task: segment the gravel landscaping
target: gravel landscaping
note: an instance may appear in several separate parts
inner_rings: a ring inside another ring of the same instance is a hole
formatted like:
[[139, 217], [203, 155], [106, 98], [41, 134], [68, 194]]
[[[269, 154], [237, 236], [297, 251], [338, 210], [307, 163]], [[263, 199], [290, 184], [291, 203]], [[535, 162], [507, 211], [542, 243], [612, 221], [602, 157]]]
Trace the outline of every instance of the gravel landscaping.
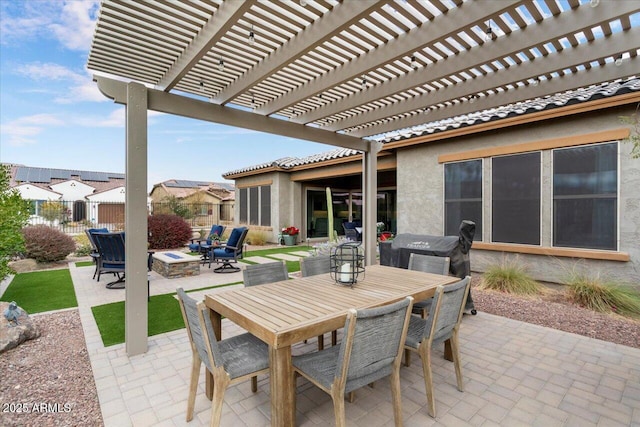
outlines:
[[[0, 358], [0, 370], [2, 377], [0, 384], [0, 402], [2, 406], [2, 426], [98, 426], [103, 424], [94, 381], [77, 309], [33, 316], [41, 331], [41, 337], [23, 344], [3, 354]], [[631, 320], [614, 315], [601, 314], [567, 303], [560, 291], [552, 290], [540, 298], [522, 297], [477, 289], [478, 279], [474, 277], [472, 294], [476, 310], [583, 335], [640, 349], [640, 321]]]

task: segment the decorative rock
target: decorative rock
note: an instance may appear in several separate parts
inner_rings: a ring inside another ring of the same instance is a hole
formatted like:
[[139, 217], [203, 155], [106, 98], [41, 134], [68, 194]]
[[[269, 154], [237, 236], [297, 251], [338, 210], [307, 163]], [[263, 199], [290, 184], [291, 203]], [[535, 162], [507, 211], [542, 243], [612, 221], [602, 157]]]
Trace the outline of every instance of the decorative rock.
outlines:
[[0, 301], [0, 312], [5, 313], [9, 313], [9, 316], [14, 313], [19, 313], [17, 320], [18, 324], [16, 326], [14, 321], [7, 319], [4, 315], [0, 317], [0, 353], [2, 353], [16, 347], [25, 341], [39, 337], [40, 333], [35, 323], [25, 311], [18, 306], [16, 311], [9, 309], [11, 303]]

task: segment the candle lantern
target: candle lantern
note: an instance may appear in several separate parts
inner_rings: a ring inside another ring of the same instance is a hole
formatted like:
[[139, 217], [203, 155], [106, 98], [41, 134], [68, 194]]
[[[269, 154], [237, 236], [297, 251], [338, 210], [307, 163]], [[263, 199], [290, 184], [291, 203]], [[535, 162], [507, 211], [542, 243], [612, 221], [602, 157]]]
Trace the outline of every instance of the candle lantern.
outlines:
[[357, 281], [360, 274], [364, 275], [364, 256], [361, 252], [360, 244], [356, 242], [348, 242], [337, 246], [331, 250], [330, 257], [330, 268], [331, 276], [337, 284], [345, 285], [352, 287]]

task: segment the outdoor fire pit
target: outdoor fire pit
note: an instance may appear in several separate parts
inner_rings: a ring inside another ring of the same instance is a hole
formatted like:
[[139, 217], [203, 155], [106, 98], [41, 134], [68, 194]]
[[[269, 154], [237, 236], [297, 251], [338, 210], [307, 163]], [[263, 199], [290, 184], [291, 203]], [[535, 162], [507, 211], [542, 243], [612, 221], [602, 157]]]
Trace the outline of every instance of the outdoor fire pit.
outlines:
[[154, 271], [169, 279], [182, 277], [200, 275], [200, 257], [190, 255], [180, 252], [158, 252], [152, 255], [154, 260], [152, 268]]

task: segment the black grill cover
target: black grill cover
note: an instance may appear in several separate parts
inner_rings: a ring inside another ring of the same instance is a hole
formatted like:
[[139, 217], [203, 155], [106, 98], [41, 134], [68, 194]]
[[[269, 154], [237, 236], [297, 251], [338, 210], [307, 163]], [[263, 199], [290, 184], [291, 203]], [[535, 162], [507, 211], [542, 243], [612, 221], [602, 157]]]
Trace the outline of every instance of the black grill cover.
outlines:
[[[462, 279], [471, 273], [469, 255], [475, 231], [475, 222], [466, 220], [461, 223], [458, 236], [440, 236], [413, 234], [398, 234], [392, 241], [380, 242], [380, 264], [393, 267], [408, 268], [409, 257], [411, 253], [450, 258], [450, 274]], [[474, 309], [470, 293], [466, 305], [466, 309]]]

